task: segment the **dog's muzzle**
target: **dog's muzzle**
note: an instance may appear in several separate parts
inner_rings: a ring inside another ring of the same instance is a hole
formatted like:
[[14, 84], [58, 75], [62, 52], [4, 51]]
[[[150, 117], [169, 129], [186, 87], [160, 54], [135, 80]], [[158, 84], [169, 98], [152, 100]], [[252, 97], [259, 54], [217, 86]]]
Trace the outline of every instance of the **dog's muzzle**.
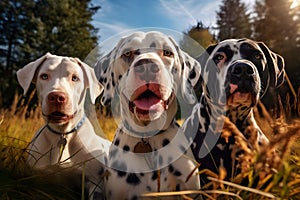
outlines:
[[172, 94], [169, 98], [165, 99], [164, 100], [163, 95], [161, 92], [161, 88], [162, 86], [156, 83], [149, 83], [151, 84], [146, 84], [142, 86], [135, 90], [129, 102], [129, 110], [138, 118], [142, 121], [150, 121], [155, 119], [159, 117], [164, 111], [168, 109], [168, 107]]
[[259, 75], [253, 64], [248, 61], [235, 61], [229, 68], [227, 72], [227, 78], [226, 82], [230, 84], [227, 85], [228, 88], [226, 92], [227, 98], [229, 100], [231, 96], [232, 97], [234, 102], [242, 102], [251, 101], [253, 97], [254, 98], [257, 98], [257, 94], [259, 93], [260, 88]]

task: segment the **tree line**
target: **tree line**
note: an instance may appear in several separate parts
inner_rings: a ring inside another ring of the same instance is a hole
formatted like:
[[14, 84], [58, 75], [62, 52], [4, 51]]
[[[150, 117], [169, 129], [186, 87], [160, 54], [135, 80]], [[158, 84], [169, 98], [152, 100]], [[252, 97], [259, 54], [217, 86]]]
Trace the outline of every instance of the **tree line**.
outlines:
[[[98, 30], [91, 24], [93, 15], [100, 9], [100, 5], [93, 5], [91, 0], [24, 0], [0, 0], [0, 107], [9, 107], [14, 97], [15, 91], [19, 88], [16, 81], [15, 72], [29, 62], [41, 56], [47, 52], [60, 55], [64, 55], [76, 57], [84, 59], [93, 48], [97, 45], [98, 35]], [[287, 74], [292, 81], [294, 88], [298, 88], [300, 84], [300, 58], [299, 54], [300, 46], [299, 28], [300, 24], [300, 9], [297, 7], [291, 8], [292, 1], [282, 0], [268, 0], [256, 1], [253, 8], [239, 0], [222, 0], [217, 12], [216, 23], [217, 27], [207, 27], [202, 23], [200, 18], [198, 24], [192, 27], [185, 33], [196, 40], [204, 47], [206, 47], [213, 43], [229, 38], [248, 38], [264, 42], [275, 52], [280, 54], [285, 58]], [[183, 49], [194, 49], [190, 46], [186, 48], [184, 39], [180, 44]], [[197, 51], [191, 51], [192, 56]]]

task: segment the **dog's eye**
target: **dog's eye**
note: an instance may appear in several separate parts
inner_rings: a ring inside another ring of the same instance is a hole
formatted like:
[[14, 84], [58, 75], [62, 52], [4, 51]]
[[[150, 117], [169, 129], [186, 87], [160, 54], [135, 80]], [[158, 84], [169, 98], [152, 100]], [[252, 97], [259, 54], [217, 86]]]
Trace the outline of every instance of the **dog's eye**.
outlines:
[[217, 61], [220, 61], [224, 59], [226, 57], [222, 54], [217, 54], [214, 59]]
[[41, 74], [40, 77], [42, 80], [47, 80], [49, 78], [47, 74], [43, 73], [45, 74]]
[[256, 53], [254, 56], [255, 59], [257, 60], [261, 60], [263, 57], [260, 53]]
[[163, 50], [163, 55], [169, 57], [173, 56], [173, 52], [169, 50]]
[[75, 82], [79, 81], [79, 77], [75, 75], [72, 76], [72, 81]]
[[125, 57], [129, 57], [133, 56], [133, 52], [131, 51], [127, 51], [129, 52], [125, 52], [124, 54], [121, 55]]

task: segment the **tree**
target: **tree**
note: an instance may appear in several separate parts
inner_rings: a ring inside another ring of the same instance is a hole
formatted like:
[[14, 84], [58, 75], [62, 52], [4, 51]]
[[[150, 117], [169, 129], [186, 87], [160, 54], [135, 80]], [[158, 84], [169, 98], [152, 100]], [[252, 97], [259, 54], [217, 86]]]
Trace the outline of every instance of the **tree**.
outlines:
[[[266, 0], [262, 1], [256, 1], [255, 6], [255, 14], [253, 23], [254, 31], [254, 39], [258, 41], [262, 41], [273, 51], [281, 55], [285, 60], [285, 68], [286, 72], [294, 87], [290, 87], [288, 84], [284, 84], [281, 90], [273, 91], [280, 94], [283, 105], [289, 105], [294, 106], [291, 108], [296, 110], [296, 103], [297, 98], [298, 98], [294, 89], [297, 89], [300, 85], [300, 72], [299, 74], [300, 60], [299, 54], [300, 50], [300, 37], [299, 33], [300, 17], [299, 13], [296, 9], [292, 10], [291, 7], [292, 1], [280, 0]], [[287, 99], [287, 93], [290, 96]], [[271, 100], [270, 102], [274, 101], [274, 99]]]
[[31, 61], [41, 56], [47, 52], [51, 52], [53, 54], [77, 57], [83, 60], [88, 54], [97, 44], [97, 34], [98, 30], [91, 24], [92, 17], [100, 7], [92, 5], [90, 0], [84, 0], [80, 1], [72, 0], [28, 0], [24, 1], [20, 0], [2, 0], [0, 3], [0, 30], [1, 34], [0, 39], [0, 67], [1, 73], [6, 75], [0, 77], [1, 88], [0, 89], [0, 106], [9, 106], [14, 94], [6, 92], [16, 85], [15, 71]]
[[263, 1], [256, 1], [255, 7], [256, 15], [254, 18], [254, 32], [255, 30], [254, 38], [259, 41], [263, 41], [265, 43], [274, 51], [282, 55], [285, 59], [287, 69], [291, 76], [295, 75], [299, 77], [300, 57], [299, 58], [300, 46], [299, 28], [300, 22], [300, 18], [299, 12], [293, 12], [290, 7], [292, 2], [284, 0], [265, 0]]
[[208, 27], [206, 27], [201, 23], [203, 22], [198, 22], [196, 26], [194, 26], [184, 33], [184, 37], [183, 38], [180, 42], [180, 47], [189, 54], [193, 57], [196, 57], [200, 55], [207, 47], [213, 43], [217, 42], [216, 41], [214, 37], [210, 32]]
[[[31, 22], [23, 29], [23, 43], [20, 47], [20, 51], [26, 54], [30, 54], [33, 52], [44, 52], [48, 51], [54, 54], [64, 55], [78, 57], [83, 60], [88, 54], [97, 44], [97, 30], [91, 24], [92, 16], [100, 7], [89, 7], [90, 3], [90, 0], [77, 1], [75, 0], [40, 0], [36, 2], [34, 10], [34, 16], [29, 15], [27, 19]], [[35, 30], [27, 33], [26, 32], [31, 29]]]
[[252, 30], [251, 29], [250, 17], [250, 13], [247, 13], [247, 9], [244, 3], [243, 3], [239, 0], [222, 0], [222, 4], [217, 12], [217, 29], [219, 30], [218, 39], [222, 40], [230, 38], [240, 38], [247, 37], [247, 38], [251, 37]]

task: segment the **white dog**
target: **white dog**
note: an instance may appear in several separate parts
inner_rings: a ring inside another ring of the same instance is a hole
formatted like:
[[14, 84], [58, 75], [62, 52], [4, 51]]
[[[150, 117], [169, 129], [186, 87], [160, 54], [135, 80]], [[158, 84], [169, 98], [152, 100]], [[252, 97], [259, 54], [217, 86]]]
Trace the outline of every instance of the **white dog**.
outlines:
[[34, 136], [30, 147], [28, 161], [29, 165], [36, 169], [44, 169], [50, 166], [57, 165], [61, 167], [75, 167], [81, 170], [85, 165], [85, 171], [90, 198], [94, 198], [99, 192], [102, 193], [103, 187], [102, 182], [105, 171], [105, 162], [110, 143], [109, 141], [96, 135], [92, 125], [85, 115], [84, 106], [87, 87], [89, 88], [91, 101], [94, 103], [96, 98], [102, 91], [102, 87], [98, 82], [94, 74], [93, 69], [76, 58], [58, 56], [47, 54], [25, 66], [17, 72], [18, 81], [24, 90], [25, 95], [32, 81], [35, 82], [39, 99], [42, 107], [42, 113], [47, 124], [39, 130]]
[[200, 68], [199, 63], [183, 51], [179, 47], [172, 38], [161, 33], [154, 32], [136, 32], [121, 39], [112, 51], [102, 58], [95, 67], [96, 75], [104, 86], [104, 93], [102, 97], [102, 103], [107, 106], [117, 94], [120, 98], [121, 122], [114, 138], [113, 144], [110, 149], [109, 164], [112, 169], [107, 184], [107, 199], [137, 199], [144, 193], [150, 192], [187, 190], [200, 188], [200, 183], [192, 153], [181, 129], [174, 119], [177, 109], [177, 102], [176, 97], [181, 97], [188, 103], [192, 103], [196, 100], [192, 92], [192, 88], [200, 75]]

